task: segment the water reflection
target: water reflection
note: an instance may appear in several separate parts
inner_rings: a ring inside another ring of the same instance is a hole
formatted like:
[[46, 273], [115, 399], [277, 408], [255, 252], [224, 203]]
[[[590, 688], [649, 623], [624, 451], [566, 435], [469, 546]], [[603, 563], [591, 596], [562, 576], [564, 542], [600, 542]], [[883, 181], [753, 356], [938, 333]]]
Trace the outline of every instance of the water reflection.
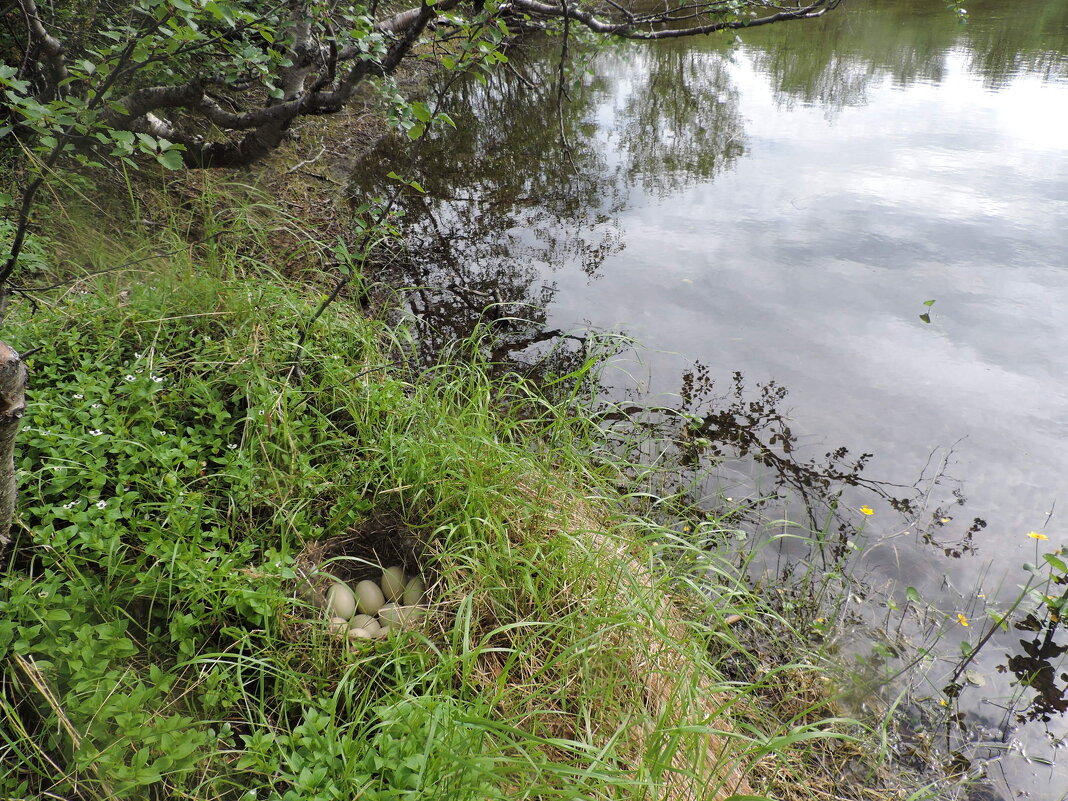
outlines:
[[1065, 30], [1068, 26], [1068, 3], [1032, 0], [1010, 3], [993, 0], [966, 3], [972, 20], [962, 26], [939, 3], [922, 0], [897, 0], [878, 4], [878, 13], [829, 14], [814, 23], [821, 29], [815, 35], [772, 26], [746, 33], [743, 38], [759, 70], [770, 78], [782, 103], [818, 104], [825, 109], [866, 103], [868, 87], [889, 78], [902, 87], [916, 82], [939, 83], [947, 76], [949, 53], [963, 53], [968, 72], [979, 77], [987, 88], [1003, 88], [1015, 77], [1024, 74], [1059, 81], [1068, 80], [1068, 58], [1064, 51]]
[[605, 177], [628, 188], [640, 188], [649, 195], [663, 197], [695, 183], [708, 181], [745, 154], [744, 123], [738, 112], [738, 91], [732, 82], [724, 59], [683, 46], [665, 46], [652, 51], [621, 50], [598, 59], [597, 68], [606, 75], [630, 77], [613, 88], [611, 114], [605, 144], [619, 162], [616, 175]]
[[[406, 193], [401, 200], [406, 232], [405, 253], [382, 266], [376, 279], [405, 290], [429, 360], [451, 341], [468, 337], [477, 325], [497, 321], [498, 352], [519, 352], [545, 339], [546, 312], [557, 291], [548, 276], [562, 268], [577, 268], [590, 280], [597, 279], [603, 262], [624, 247], [618, 219], [635, 184], [660, 195], [711, 177], [744, 153], [736, 96], [721, 62], [705, 55], [670, 49], [646, 71], [634, 67], [634, 51], [608, 53], [599, 71], [583, 73], [569, 89], [560, 125], [555, 124], [558, 99], [554, 63], [544, 57], [543, 42], [512, 49], [508, 70], [498, 72], [487, 87], [471, 82], [455, 96], [457, 129], [434, 135], [414, 145], [398, 137], [382, 140], [367, 161], [386, 166], [354, 175], [350, 191], [355, 198], [387, 194], [391, 182], [384, 175], [404, 163], [426, 188], [427, 194]], [[614, 96], [619, 120], [608, 133], [597, 124], [608, 96]], [[610, 95], [608, 74], [634, 75], [625, 92]]]
[[1016, 623], [1013, 628], [1037, 633], [1033, 638], [1019, 640], [1020, 651], [1009, 656], [1006, 664], [998, 667], [1000, 671], [1008, 670], [1016, 677], [1021, 687], [1033, 690], [1034, 694], [1029, 699], [1025, 693], [1013, 706], [1017, 722], [1022, 723], [1035, 721], [1050, 722], [1053, 716], [1068, 712], [1068, 672], [1063, 672], [1063, 657], [1068, 650], [1068, 643], [1058, 642], [1055, 638], [1062, 628], [1060, 620], [1056, 615], [1045, 615], [1042, 621], [1033, 614], [1029, 614], [1025, 619]]

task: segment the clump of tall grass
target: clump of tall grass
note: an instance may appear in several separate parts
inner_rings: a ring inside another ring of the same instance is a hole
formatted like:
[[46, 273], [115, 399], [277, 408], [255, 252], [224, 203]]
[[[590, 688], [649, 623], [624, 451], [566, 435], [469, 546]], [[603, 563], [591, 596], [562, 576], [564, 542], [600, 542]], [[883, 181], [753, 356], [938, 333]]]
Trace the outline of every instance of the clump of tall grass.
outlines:
[[[514, 373], [491, 378], [474, 345], [428, 371], [405, 367], [404, 333], [338, 302], [308, 330], [322, 296], [285, 281], [272, 261], [271, 236], [252, 235], [248, 216], [235, 212], [185, 246], [188, 219], [176, 213], [158, 233], [99, 238], [77, 225], [66, 235], [94, 268], [36, 311], [19, 306], [4, 334], [18, 349], [32, 348], [33, 391], [18, 451], [22, 492], [19, 545], [0, 583], [0, 794], [6, 797], [247, 799], [554, 798], [724, 798], [773, 791], [803, 797], [837, 797], [819, 763], [846, 749], [860, 729], [825, 712], [818, 667], [803, 647], [775, 664], [742, 646], [731, 621], [782, 643], [800, 635], [718, 557], [636, 512], [612, 483], [622, 472], [588, 460], [600, 430], [569, 401], [554, 403]], [[425, 624], [351, 649], [327, 633], [322, 613], [297, 593], [301, 557], [320, 544], [374, 524], [384, 514], [404, 525], [432, 582]], [[592, 360], [560, 382], [587, 382]], [[307, 329], [300, 370], [294, 370], [295, 343]]]

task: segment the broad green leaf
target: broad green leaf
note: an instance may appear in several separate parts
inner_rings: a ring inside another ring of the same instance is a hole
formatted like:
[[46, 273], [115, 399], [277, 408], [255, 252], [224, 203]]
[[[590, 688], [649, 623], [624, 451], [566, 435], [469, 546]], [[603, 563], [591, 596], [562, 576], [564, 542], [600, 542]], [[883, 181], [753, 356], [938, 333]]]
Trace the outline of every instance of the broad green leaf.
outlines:
[[433, 115], [426, 103], [417, 101], [411, 104], [411, 109], [414, 116], [420, 121], [424, 123], [429, 123]]
[[915, 587], [909, 586], [906, 590], [906, 597], [910, 602], [917, 603], [922, 603], [922, 598], [919, 592]]
[[965, 670], [964, 677], [969, 684], [980, 687], [985, 686], [987, 682], [985, 677], [980, 673], [973, 669]]
[[177, 149], [172, 149], [157, 155], [157, 161], [167, 169], [172, 170], [182, 169], [185, 165], [181, 154]]
[[1043, 559], [1051, 566], [1062, 573], [1068, 573], [1068, 565], [1061, 559], [1051, 553], [1043, 554]]
[[987, 608], [986, 613], [992, 620], [995, 626], [1002, 628], [1004, 631], [1008, 631], [1007, 615], [1002, 614], [996, 610]]

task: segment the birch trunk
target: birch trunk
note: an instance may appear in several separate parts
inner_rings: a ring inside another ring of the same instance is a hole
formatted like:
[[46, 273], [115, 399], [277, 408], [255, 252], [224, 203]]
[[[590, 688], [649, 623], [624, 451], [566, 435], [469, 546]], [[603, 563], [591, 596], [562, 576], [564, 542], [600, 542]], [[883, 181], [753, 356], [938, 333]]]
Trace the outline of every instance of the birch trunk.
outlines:
[[19, 422], [26, 408], [27, 370], [18, 353], [5, 343], [0, 342], [0, 560], [2, 560], [11, 540], [11, 528], [15, 512], [17, 493], [16, 474], [14, 460], [14, 448]]

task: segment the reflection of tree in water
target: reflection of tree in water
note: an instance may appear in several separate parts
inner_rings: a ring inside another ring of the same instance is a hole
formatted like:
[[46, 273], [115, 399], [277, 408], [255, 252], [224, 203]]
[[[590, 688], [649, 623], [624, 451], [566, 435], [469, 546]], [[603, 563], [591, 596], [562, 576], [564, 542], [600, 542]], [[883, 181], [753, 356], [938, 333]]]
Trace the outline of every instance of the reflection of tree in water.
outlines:
[[1033, 639], [1019, 639], [1020, 651], [1010, 655], [1005, 665], [999, 667], [1000, 672], [1007, 670], [1017, 677], [1023, 695], [1027, 695], [1024, 688], [1034, 691], [1030, 698], [1023, 697], [1015, 705], [1017, 722], [1041, 721], [1048, 722], [1055, 716], [1068, 712], [1068, 673], [1065, 669], [1063, 658], [1068, 651], [1068, 643], [1058, 642], [1055, 638], [1058, 633], [1063, 634], [1061, 621], [1058, 615], [1049, 613], [1048, 608], [1041, 618], [1031, 613], [1025, 619], [1014, 624], [1017, 630], [1035, 632]]
[[[742, 153], [737, 103], [723, 70], [705, 54], [689, 58], [681, 48], [651, 48], [626, 54], [604, 53], [592, 72], [577, 70], [564, 105], [562, 123], [557, 116], [556, 65], [553, 48], [512, 48], [508, 68], [499, 70], [485, 86], [473, 81], [463, 84], [446, 103], [458, 126], [414, 144], [393, 136], [382, 141], [353, 180], [351, 191], [356, 198], [385, 194], [390, 188], [384, 175], [392, 170], [419, 180], [427, 194], [407, 193], [403, 199], [405, 254], [373, 278], [403, 291], [412, 312], [416, 315], [428, 359], [450, 341], [467, 336], [477, 324], [493, 319], [502, 341], [520, 349], [532, 339], [545, 339], [546, 308], [556, 289], [544, 278], [560, 268], [577, 268], [594, 279], [606, 258], [624, 246], [616, 221], [635, 183], [663, 193], [709, 177]], [[608, 164], [602, 134], [592, 121], [608, 94], [606, 85], [620, 58], [640, 58], [644, 66], [623, 111], [628, 122], [619, 133], [622, 163]]]
[[[382, 176], [393, 169], [420, 180], [427, 194], [407, 193], [402, 201], [405, 234], [404, 253], [374, 277], [402, 292], [416, 318], [424, 357], [432, 361], [450, 342], [468, 337], [479, 324], [492, 323], [500, 341], [522, 347], [528, 340], [541, 338], [554, 289], [542, 276], [562, 264], [578, 263], [592, 275], [606, 255], [620, 246], [612, 214], [622, 206], [621, 198], [601, 189], [603, 159], [587, 138], [578, 134], [579, 114], [566, 119], [577, 172], [558, 152], [558, 130], [549, 122], [556, 94], [543, 63], [526, 64], [513, 53], [511, 64], [485, 87], [470, 81], [456, 90], [447, 103], [458, 126], [414, 144], [395, 136], [384, 139], [366, 161], [366, 168], [353, 179], [352, 193], [358, 197], [387, 193], [390, 183]], [[575, 87], [572, 96], [581, 100], [597, 90], [596, 80], [590, 79]]]
[[817, 35], [798, 36], [794, 30], [765, 29], [743, 33], [746, 49], [760, 69], [768, 74], [782, 101], [839, 107], [864, 103], [867, 86], [888, 77], [900, 85], [921, 81], [937, 83], [945, 78], [948, 53], [965, 52], [968, 69], [990, 87], [1002, 86], [1024, 71], [1053, 79], [1068, 78], [1068, 36], [1068, 5], [1061, 3], [1006, 4], [1000, 0], [982, 0], [967, 3], [971, 21], [962, 26], [940, 4], [914, 0], [894, 0], [890, 2], [846, 7], [813, 23], [821, 29]]
[[650, 193], [662, 197], [708, 180], [744, 155], [744, 124], [739, 111], [739, 94], [731, 82], [725, 58], [719, 53], [702, 52], [676, 42], [666, 42], [650, 48], [619, 51], [600, 59], [598, 67], [609, 74], [641, 75], [644, 79], [622, 92], [615, 112], [614, 145], [622, 155], [621, 178], [629, 186], [636, 185]]
[[[691, 506], [696, 514], [708, 502], [700, 496], [710, 482], [715, 486], [721, 463], [740, 460], [761, 467], [771, 482], [770, 489], [746, 504], [747, 513], [759, 518], [762, 510], [785, 501], [798, 506], [807, 517], [806, 525], [811, 532], [821, 532], [818, 557], [828, 565], [844, 558], [858, 532], [858, 523], [839, 503], [843, 492], [852, 487], [878, 496], [902, 517], [902, 527], [915, 532], [919, 540], [956, 559], [975, 550], [974, 538], [987, 524], [976, 517], [962, 533], [954, 533], [954, 519], [946, 505], [931, 505], [932, 488], [946, 480], [940, 469], [924, 470], [911, 486], [871, 479], [863, 474], [872, 454], [853, 454], [843, 446], [812, 457], [808, 448], [801, 448], [785, 407], [788, 391], [774, 382], [749, 386], [740, 372], [733, 373], [729, 388], [720, 391], [706, 365], [697, 363], [681, 377], [678, 403], [669, 408], [652, 408], [635, 403], [623, 403], [603, 416], [609, 425], [638, 426], [645, 438], [655, 438], [657, 458], [668, 464], [666, 493], [680, 493], [682, 507]], [[966, 500], [956, 487], [950, 505], [961, 508]], [[634, 446], [649, 449], [647, 440]]]

